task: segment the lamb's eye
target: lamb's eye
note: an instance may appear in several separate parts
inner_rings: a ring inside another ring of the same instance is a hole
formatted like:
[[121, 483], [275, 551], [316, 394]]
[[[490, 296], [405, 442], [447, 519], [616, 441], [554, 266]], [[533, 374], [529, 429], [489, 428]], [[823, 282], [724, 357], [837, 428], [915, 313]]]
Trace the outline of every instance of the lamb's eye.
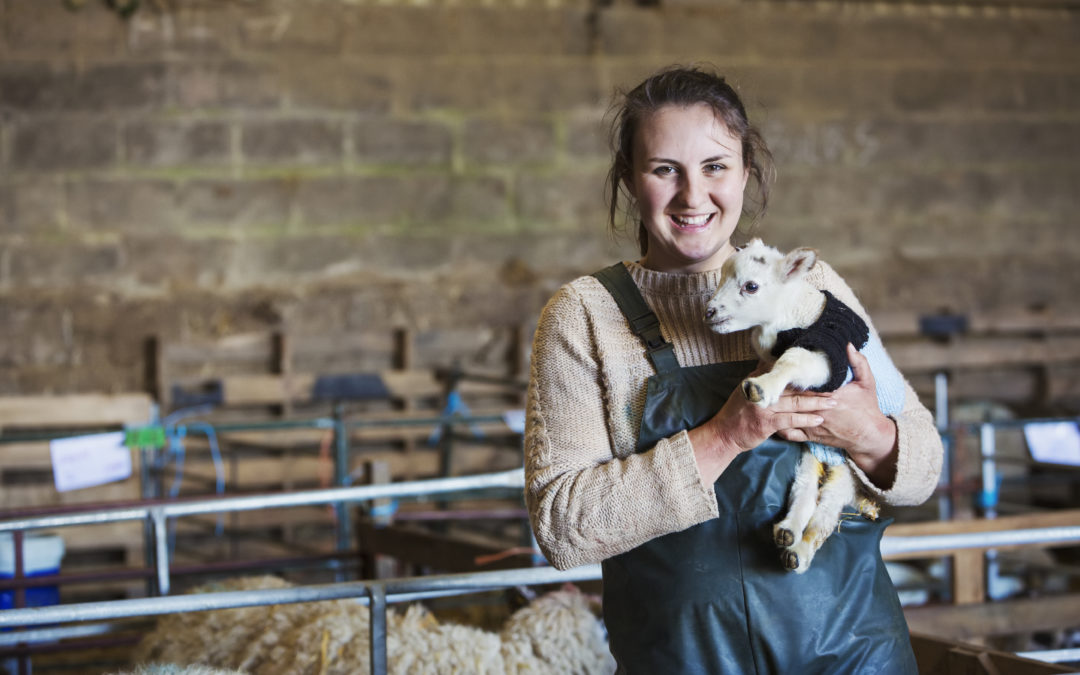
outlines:
[[756, 293], [760, 289], [757, 283], [753, 281], [748, 281], [742, 285], [742, 289], [743, 293], [752, 294]]

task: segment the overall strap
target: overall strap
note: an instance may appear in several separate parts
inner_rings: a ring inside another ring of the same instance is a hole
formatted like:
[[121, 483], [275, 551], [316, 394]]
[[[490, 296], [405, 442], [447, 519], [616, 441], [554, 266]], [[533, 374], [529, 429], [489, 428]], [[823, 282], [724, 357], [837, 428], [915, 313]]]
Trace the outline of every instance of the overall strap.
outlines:
[[658, 318], [646, 303], [624, 263], [620, 262], [593, 274], [604, 286], [612, 296], [628, 321], [633, 333], [643, 341], [648, 356], [658, 373], [674, 371], [680, 368], [672, 344], [664, 340], [661, 333]]

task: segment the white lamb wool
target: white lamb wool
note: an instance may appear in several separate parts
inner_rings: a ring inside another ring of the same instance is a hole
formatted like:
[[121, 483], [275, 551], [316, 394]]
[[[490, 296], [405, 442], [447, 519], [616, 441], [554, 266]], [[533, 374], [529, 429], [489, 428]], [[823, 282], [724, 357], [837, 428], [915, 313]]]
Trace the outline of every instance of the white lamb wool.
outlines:
[[[370, 618], [367, 607], [352, 599], [170, 615], [160, 618], [157, 628], [144, 639], [135, 652], [137, 663], [176, 664], [156, 666], [172, 670], [147, 671], [145, 675], [214, 675], [214, 671], [196, 670], [209, 667], [240, 669], [226, 672], [255, 675], [361, 675], [369, 672]], [[440, 623], [419, 604], [387, 615], [387, 664], [390, 675], [500, 675], [506, 673], [607, 675], [615, 670], [601, 624], [589, 607], [587, 597], [572, 587], [541, 597], [512, 615], [501, 634], [461, 625]], [[271, 576], [232, 580], [202, 588], [195, 592], [288, 587], [288, 583]]]
[[[772, 406], [789, 386], [795, 389], [833, 388], [842, 382], [846, 373], [846, 346], [850, 335], [859, 334], [866, 344], [857, 344], [873, 367], [879, 408], [888, 415], [901, 411], [905, 394], [903, 379], [880, 344], [853, 310], [810, 284], [805, 275], [818, 262], [815, 251], [803, 247], [784, 254], [756, 239], [734, 253], [723, 264], [719, 288], [708, 302], [705, 320], [711, 329], [721, 334], [751, 329], [751, 343], [760, 359], [771, 366], [767, 372], [745, 379], [740, 388], [746, 399], [762, 407]], [[853, 473], [842, 450], [809, 442], [801, 456], [789, 495], [788, 513], [773, 528], [773, 539], [781, 551], [781, 560], [786, 569], [804, 573], [824, 541], [836, 530], [844, 506], [851, 503], [865, 516], [876, 520], [879, 509]], [[813, 329], [799, 334], [813, 339], [799, 338], [777, 358], [772, 352], [781, 334], [792, 329], [807, 329], [813, 325]], [[844, 363], [844, 372], [833, 369], [836, 362]], [[825, 350], [835, 353], [836, 361], [831, 361]], [[829, 318], [818, 323], [824, 312]]]

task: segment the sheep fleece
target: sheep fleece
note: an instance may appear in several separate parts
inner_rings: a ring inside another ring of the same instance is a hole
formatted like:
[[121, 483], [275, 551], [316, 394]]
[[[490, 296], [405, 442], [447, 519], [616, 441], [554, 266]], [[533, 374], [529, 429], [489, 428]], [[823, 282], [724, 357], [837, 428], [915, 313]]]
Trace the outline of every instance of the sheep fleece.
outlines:
[[[169, 615], [161, 618], [155, 629], [140, 642], [132, 657], [137, 666], [129, 675], [341, 675], [369, 673], [369, 616], [367, 608], [351, 599]], [[388, 612], [388, 672], [394, 675], [478, 674], [585, 675], [613, 673], [615, 668], [602, 625], [590, 608], [587, 596], [572, 587], [543, 595], [509, 617], [500, 634], [451, 623], [442, 624], [421, 605], [411, 605], [403, 612]], [[193, 593], [287, 587], [291, 584], [272, 576], [235, 579], [198, 588]]]

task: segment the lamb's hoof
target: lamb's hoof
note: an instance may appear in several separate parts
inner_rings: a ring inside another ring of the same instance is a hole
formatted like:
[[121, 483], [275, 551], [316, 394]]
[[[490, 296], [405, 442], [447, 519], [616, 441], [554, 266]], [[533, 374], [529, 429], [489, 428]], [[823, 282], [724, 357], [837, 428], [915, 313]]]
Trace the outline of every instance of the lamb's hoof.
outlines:
[[781, 561], [785, 569], [790, 570], [798, 570], [799, 566], [799, 559], [797, 554], [793, 551], [789, 550], [784, 550], [781, 555]]
[[780, 527], [774, 528], [774, 541], [777, 546], [781, 548], [785, 548], [793, 545], [795, 541], [794, 534], [790, 529]]
[[745, 397], [748, 401], [756, 403], [762, 401], [764, 397], [764, 392], [761, 386], [749, 380], [744, 380], [742, 384], [742, 390]]

